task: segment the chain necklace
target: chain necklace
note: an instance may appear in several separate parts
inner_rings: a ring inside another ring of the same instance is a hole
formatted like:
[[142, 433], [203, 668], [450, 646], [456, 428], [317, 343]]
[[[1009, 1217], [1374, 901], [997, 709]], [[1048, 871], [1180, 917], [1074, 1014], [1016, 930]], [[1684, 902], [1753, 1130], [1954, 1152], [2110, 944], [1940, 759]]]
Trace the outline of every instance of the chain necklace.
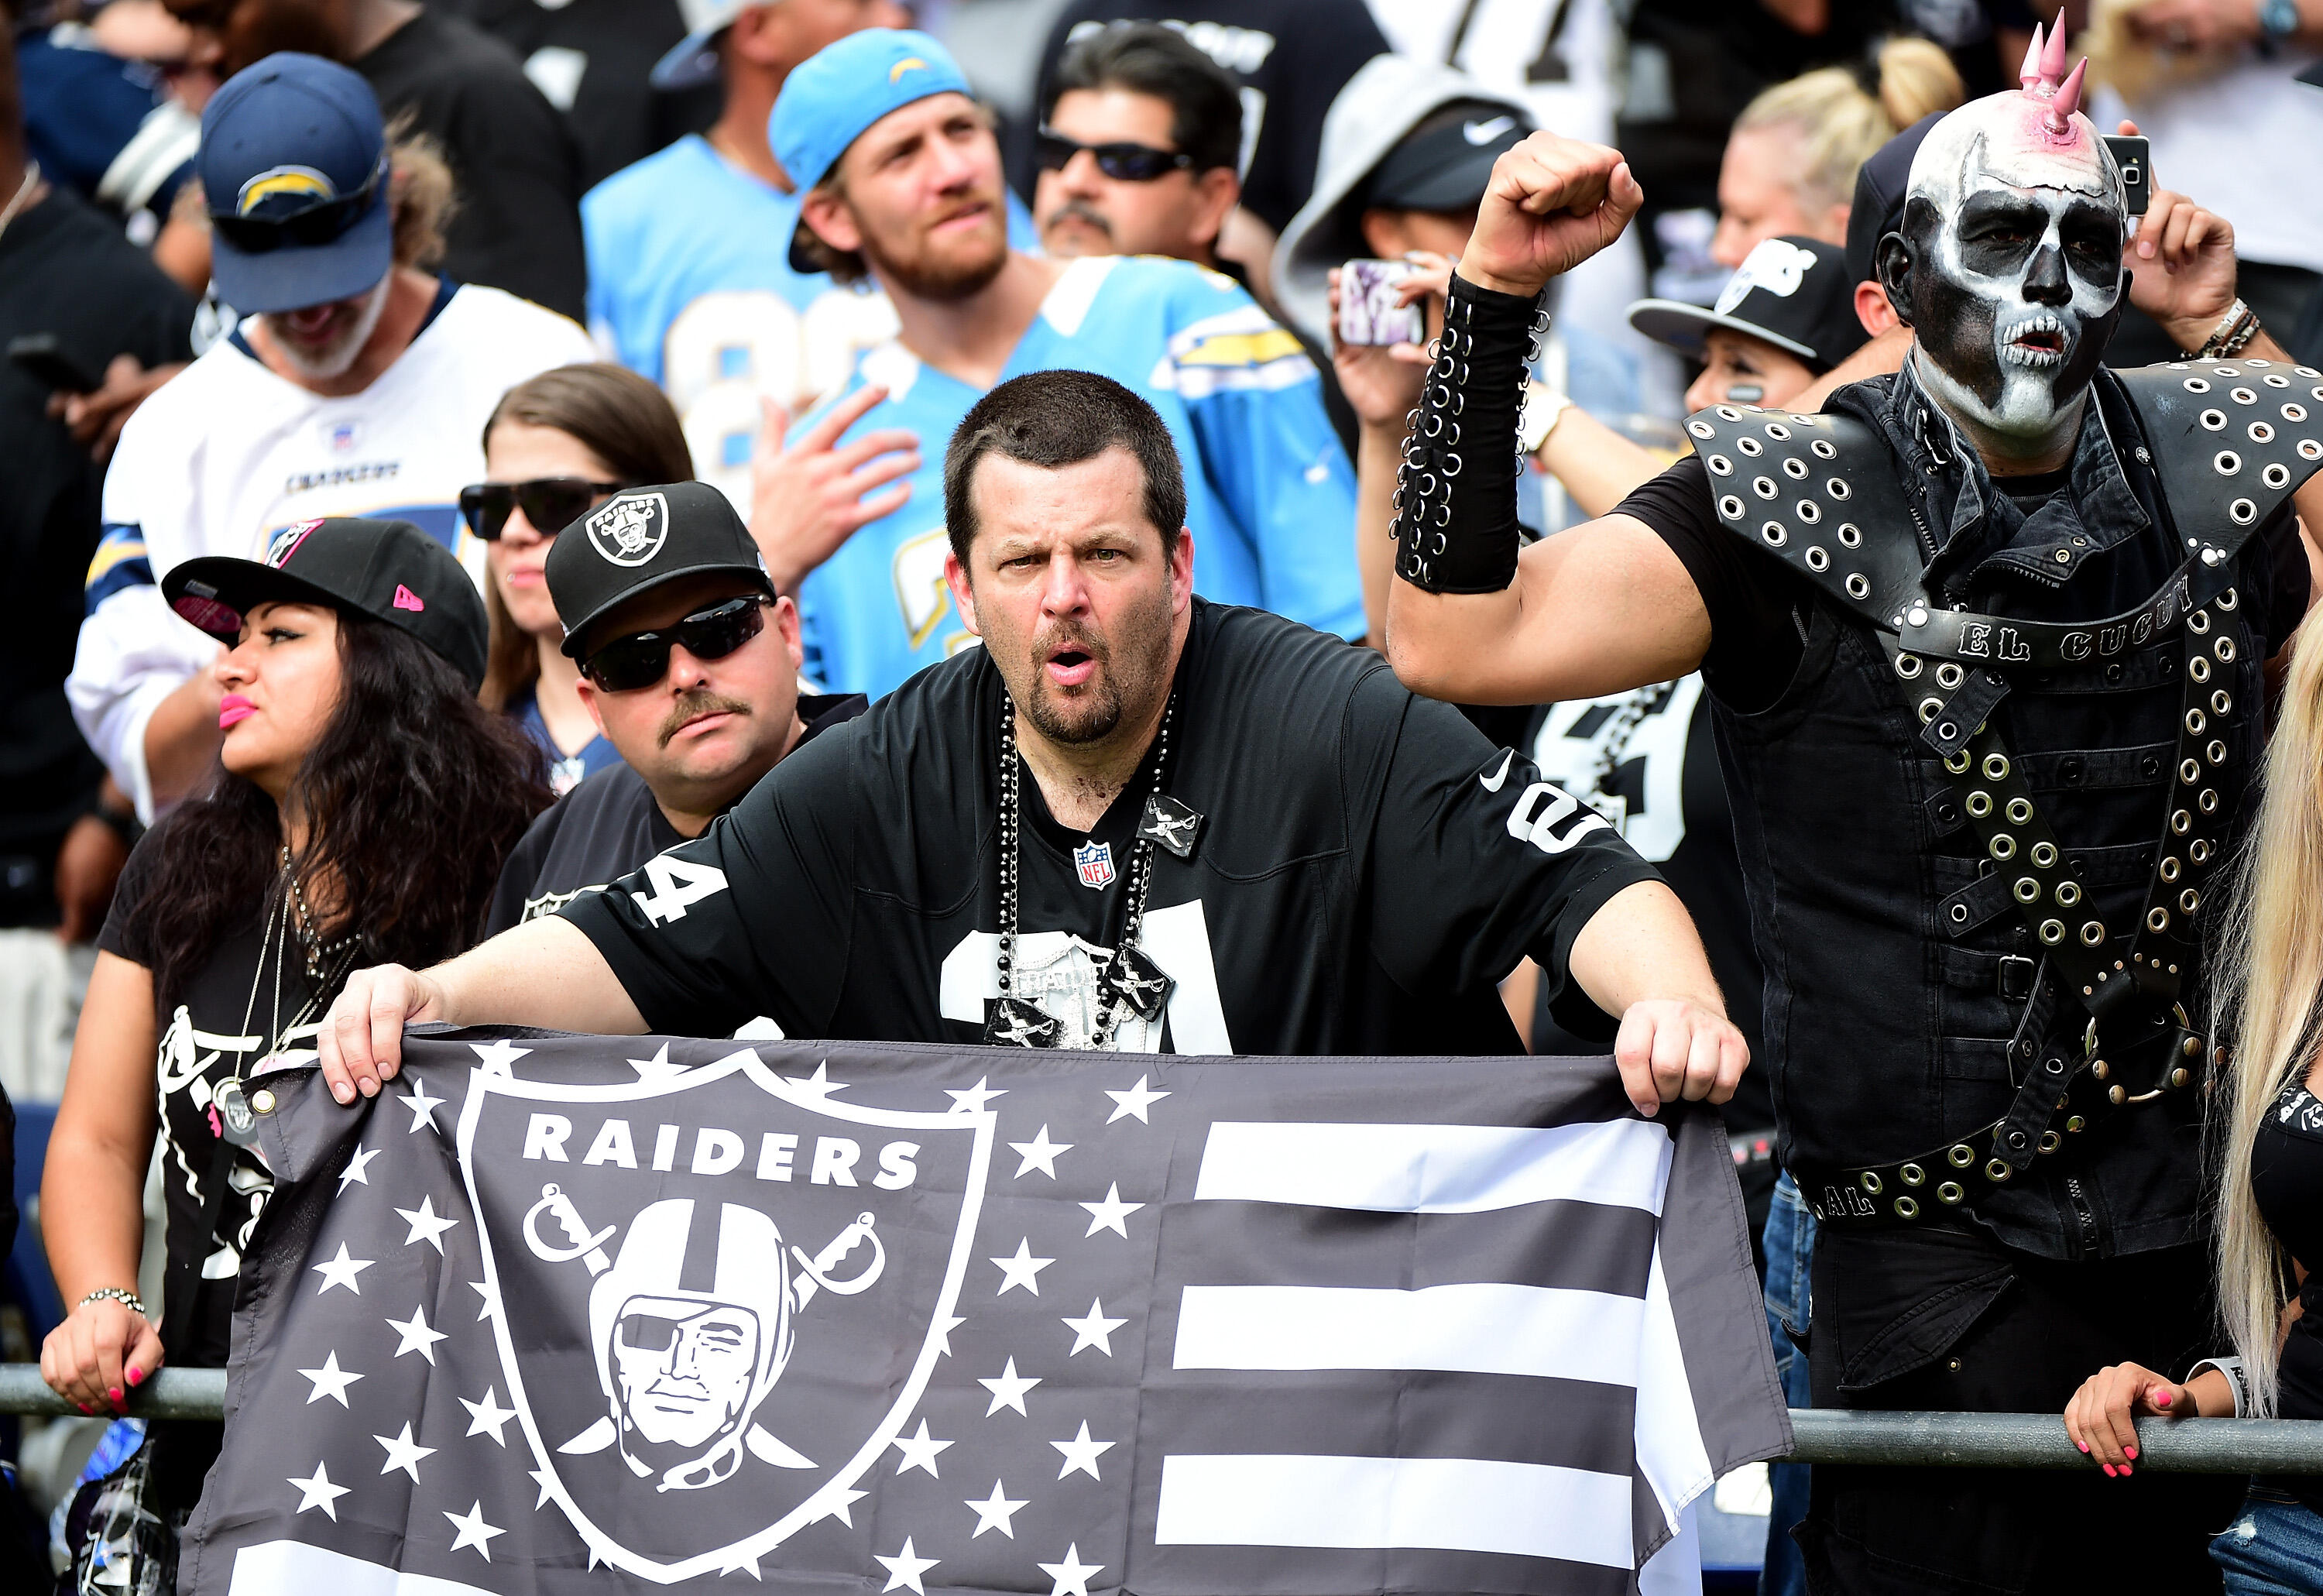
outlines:
[[304, 957], [305, 969], [310, 984], [321, 982], [326, 966], [359, 942], [359, 933], [353, 932], [331, 940], [324, 940], [315, 930], [316, 920], [305, 898], [301, 878], [292, 867], [290, 852], [286, 843], [280, 849], [280, 867], [287, 880], [294, 929]]
[[[1014, 994], [1018, 941], [1021, 792], [1014, 703], [1004, 697], [1000, 735], [999, 872], [1000, 901], [996, 977], [998, 997], [984, 1039], [987, 1043], [1046, 1048], [1062, 1046], [1063, 1023]], [[1130, 858], [1126, 894], [1127, 908], [1119, 944], [1097, 979], [1102, 994], [1089, 1046], [1097, 1051], [1106, 1049], [1125, 1011], [1156, 1023], [1166, 1005], [1175, 983], [1138, 947], [1152, 874], [1153, 838], [1141, 834]], [[1165, 773], [1176, 701], [1172, 693], [1159, 730], [1152, 791], [1159, 795]]]
[[1646, 717], [1666, 702], [1676, 683], [1666, 683], [1639, 689], [1624, 696], [1612, 714], [1611, 724], [1601, 741], [1592, 784], [1594, 792], [1611, 793], [1606, 784], [1616, 775], [1629, 745]]

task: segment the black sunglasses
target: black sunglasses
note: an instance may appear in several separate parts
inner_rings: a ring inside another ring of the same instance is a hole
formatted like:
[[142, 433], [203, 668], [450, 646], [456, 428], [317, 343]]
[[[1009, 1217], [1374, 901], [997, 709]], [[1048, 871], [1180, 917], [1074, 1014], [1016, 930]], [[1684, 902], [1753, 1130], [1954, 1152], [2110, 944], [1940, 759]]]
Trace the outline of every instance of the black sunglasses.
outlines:
[[1182, 151], [1170, 151], [1131, 142], [1112, 142], [1097, 144], [1084, 144], [1043, 126], [1036, 133], [1036, 159], [1040, 170], [1060, 170], [1082, 151], [1091, 153], [1101, 174], [1118, 181], [1152, 182], [1173, 170], [1189, 169], [1194, 165], [1193, 156]]
[[622, 637], [593, 650], [579, 667], [599, 688], [610, 692], [630, 692], [653, 686], [666, 676], [673, 644], [682, 645], [695, 657], [711, 661], [727, 656], [760, 634], [765, 626], [764, 607], [770, 601], [759, 595], [744, 595], [693, 613], [667, 627]]
[[481, 483], [464, 488], [459, 494], [459, 510], [475, 537], [486, 541], [498, 541], [513, 509], [521, 508], [528, 520], [543, 537], [553, 537], [574, 522], [601, 500], [631, 484], [597, 482], [574, 477], [551, 477], [514, 483]]
[[330, 243], [349, 229], [369, 208], [390, 166], [385, 153], [360, 190], [337, 198], [317, 198], [289, 212], [254, 217], [212, 211], [209, 218], [215, 231], [232, 246], [243, 253], [265, 253], [282, 246], [314, 247]]

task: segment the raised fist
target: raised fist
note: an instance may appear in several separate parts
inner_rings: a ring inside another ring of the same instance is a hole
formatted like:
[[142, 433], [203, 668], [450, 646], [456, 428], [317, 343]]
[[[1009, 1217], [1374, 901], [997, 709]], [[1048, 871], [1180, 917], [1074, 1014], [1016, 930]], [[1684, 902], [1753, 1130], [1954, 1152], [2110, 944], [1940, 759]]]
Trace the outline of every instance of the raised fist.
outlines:
[[1642, 205], [1643, 192], [1618, 150], [1538, 131], [1499, 157], [1480, 206], [1478, 222], [1459, 266], [1459, 275], [1483, 288], [1529, 297], [1615, 241]]

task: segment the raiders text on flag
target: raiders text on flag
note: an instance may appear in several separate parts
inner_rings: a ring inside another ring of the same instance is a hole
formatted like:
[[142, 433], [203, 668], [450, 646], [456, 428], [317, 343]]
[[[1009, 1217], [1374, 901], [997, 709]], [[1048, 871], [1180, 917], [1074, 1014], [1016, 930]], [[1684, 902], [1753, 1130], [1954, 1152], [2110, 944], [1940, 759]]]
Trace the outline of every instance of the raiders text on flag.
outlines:
[[258, 1133], [278, 1189], [251, 1247], [235, 1324], [226, 1439], [185, 1551], [188, 1596], [431, 1596], [627, 1589], [1140, 1593], [1624, 1591], [1716, 1474], [1788, 1445], [1723, 1135], [1707, 1110], [1638, 1119], [1606, 1060], [1163, 1060], [992, 1050], [539, 1037], [500, 1032], [413, 1036], [400, 1078], [355, 1110], [288, 1076]]

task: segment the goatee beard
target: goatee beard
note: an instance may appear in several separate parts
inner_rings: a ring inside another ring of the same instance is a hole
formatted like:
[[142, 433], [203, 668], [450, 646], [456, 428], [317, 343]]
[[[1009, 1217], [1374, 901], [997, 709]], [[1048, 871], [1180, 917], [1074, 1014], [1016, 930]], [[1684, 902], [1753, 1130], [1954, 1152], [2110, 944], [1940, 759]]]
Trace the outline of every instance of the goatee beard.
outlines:
[[267, 319], [275, 349], [300, 376], [312, 380], [331, 380], [344, 375], [355, 362], [382, 317], [394, 276], [393, 269], [373, 288], [353, 323], [331, 343], [318, 351], [293, 340], [271, 316]]

